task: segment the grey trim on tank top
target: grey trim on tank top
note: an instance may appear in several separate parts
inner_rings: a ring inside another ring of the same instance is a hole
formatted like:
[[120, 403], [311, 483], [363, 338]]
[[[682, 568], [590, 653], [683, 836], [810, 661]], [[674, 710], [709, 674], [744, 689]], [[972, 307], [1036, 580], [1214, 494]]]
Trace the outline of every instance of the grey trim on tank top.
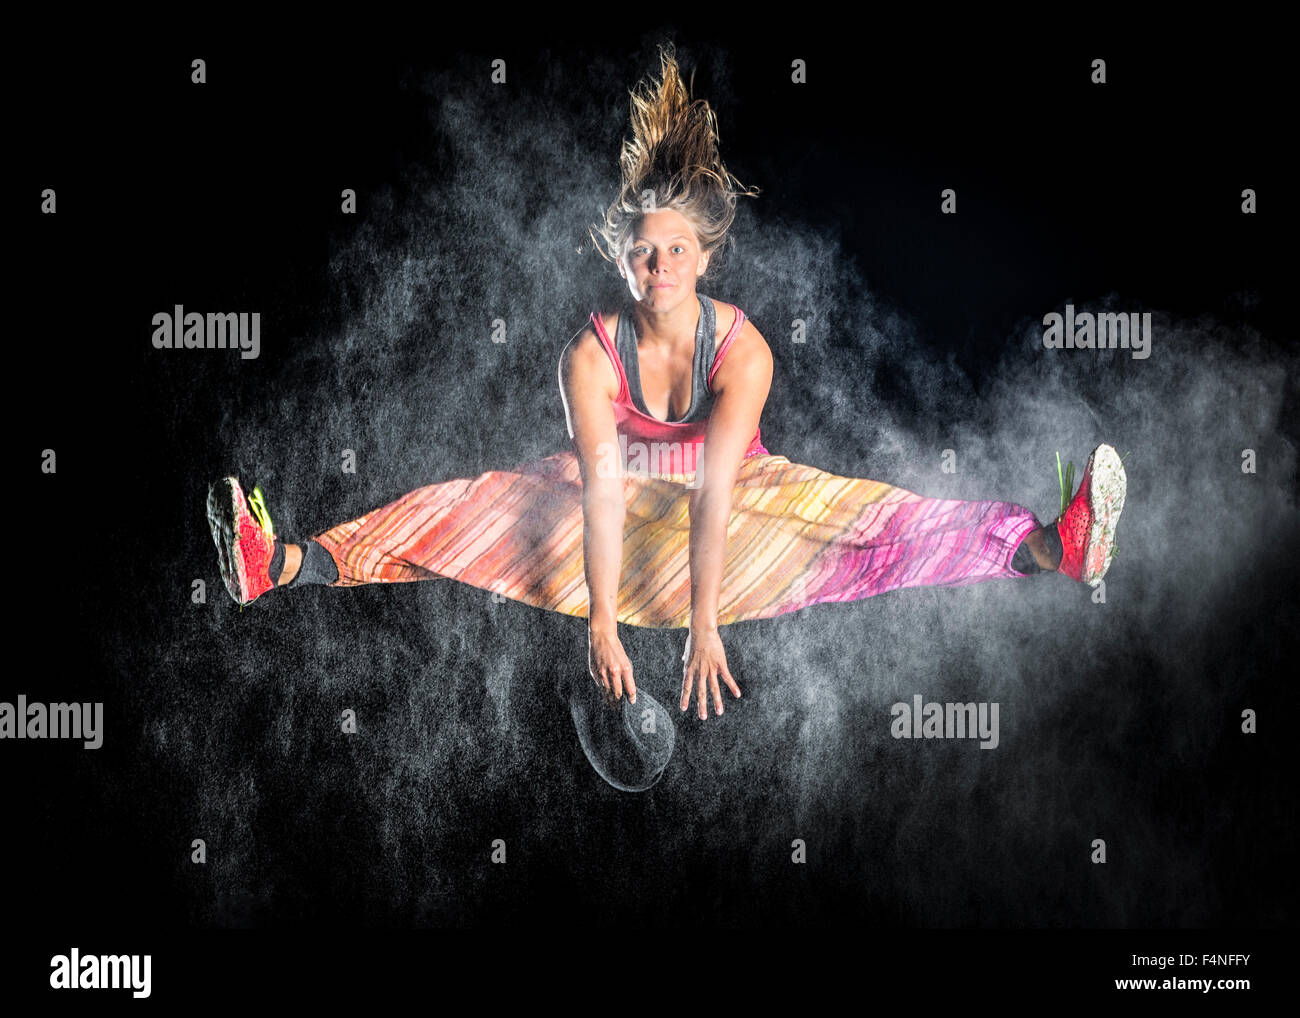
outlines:
[[[716, 312], [711, 299], [697, 293], [700, 304], [700, 314], [696, 332], [691, 403], [682, 419], [662, 422], [673, 424], [691, 423], [708, 417], [712, 407], [713, 397], [708, 385], [708, 374], [716, 353]], [[630, 396], [635, 407], [647, 416], [659, 420], [647, 408], [642, 394], [634, 318], [629, 304], [620, 313], [616, 331], [615, 346], [626, 376]]]

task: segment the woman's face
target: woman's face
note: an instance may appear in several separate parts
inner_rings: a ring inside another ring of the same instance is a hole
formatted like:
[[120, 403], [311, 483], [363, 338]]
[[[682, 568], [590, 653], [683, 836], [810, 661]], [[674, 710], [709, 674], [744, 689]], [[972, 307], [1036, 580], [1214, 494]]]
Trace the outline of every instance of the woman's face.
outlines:
[[619, 263], [620, 274], [626, 279], [633, 297], [648, 311], [668, 311], [688, 298], [694, 298], [696, 281], [708, 266], [709, 254], [702, 251], [689, 220], [676, 210], [659, 210], [642, 216]]

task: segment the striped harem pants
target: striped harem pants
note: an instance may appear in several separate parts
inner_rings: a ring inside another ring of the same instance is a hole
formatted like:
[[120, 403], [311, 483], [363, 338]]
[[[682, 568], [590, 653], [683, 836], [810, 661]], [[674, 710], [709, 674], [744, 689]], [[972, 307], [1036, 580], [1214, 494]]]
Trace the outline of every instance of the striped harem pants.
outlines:
[[[777, 616], [815, 603], [848, 602], [904, 587], [965, 585], [999, 577], [1020, 577], [1010, 562], [1023, 537], [1040, 526], [1032, 512], [1011, 502], [930, 499], [881, 482], [839, 476], [771, 454], [754, 454], [741, 463], [735, 487], [718, 608], [718, 624]], [[582, 487], [577, 456], [570, 450], [512, 468], [429, 485], [314, 537], [333, 557], [340, 572], [336, 587], [446, 577], [540, 608], [586, 619], [589, 606], [584, 572]], [[689, 625], [690, 605], [688, 486], [681, 477], [625, 477], [626, 513], [617, 618], [621, 623], [650, 628], [681, 628]]]

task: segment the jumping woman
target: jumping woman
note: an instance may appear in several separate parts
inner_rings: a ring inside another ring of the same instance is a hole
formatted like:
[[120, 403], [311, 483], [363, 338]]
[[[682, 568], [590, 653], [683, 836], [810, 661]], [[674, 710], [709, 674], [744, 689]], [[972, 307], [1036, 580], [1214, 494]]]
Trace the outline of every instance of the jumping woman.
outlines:
[[237, 477], [212, 484], [206, 506], [226, 588], [241, 606], [274, 588], [324, 583], [336, 587], [448, 577], [531, 605], [588, 620], [590, 676], [614, 699], [636, 700], [634, 669], [619, 639], [617, 625], [687, 629], [680, 710], [687, 710], [694, 690], [700, 719], [724, 710], [720, 682], [739, 698], [718, 631], [734, 621], [772, 617], [819, 603], [853, 601], [903, 587], [960, 585], [1052, 571], [1087, 584], [1106, 575], [1127, 483], [1119, 455], [1104, 443], [1093, 450], [1072, 501], [1063, 478], [1060, 516], [1045, 528], [1027, 508], [1006, 502], [929, 499], [878, 481], [837, 476], [768, 452], [758, 427], [773, 375], [773, 357], [763, 336], [739, 307], [699, 294], [697, 287], [732, 225], [738, 196], [756, 196], [729, 173], [720, 158], [715, 114], [706, 101], [691, 99], [670, 49], [661, 54], [662, 75], [631, 91], [631, 138], [622, 146], [622, 189], [592, 234], [628, 285], [623, 307], [595, 312], [559, 356], [559, 385], [573, 448], [512, 469], [431, 484], [302, 542], [288, 543], [277, 537], [260, 490], [247, 499]]

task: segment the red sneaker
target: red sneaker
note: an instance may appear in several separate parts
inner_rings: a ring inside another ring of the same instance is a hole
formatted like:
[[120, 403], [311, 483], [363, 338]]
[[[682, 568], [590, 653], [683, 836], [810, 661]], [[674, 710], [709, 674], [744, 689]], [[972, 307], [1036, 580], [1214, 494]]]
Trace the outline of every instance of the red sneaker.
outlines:
[[207, 514], [214, 541], [218, 551], [220, 572], [227, 590], [240, 606], [248, 604], [274, 586], [269, 577], [268, 568], [273, 554], [275, 537], [272, 523], [259, 488], [255, 487], [252, 498], [247, 500], [237, 477], [227, 477], [211, 485], [207, 500]]
[[1056, 525], [1062, 545], [1062, 557], [1056, 571], [1089, 585], [1105, 576], [1113, 558], [1115, 550], [1114, 537], [1116, 525], [1124, 504], [1126, 491], [1126, 477], [1120, 456], [1112, 446], [1102, 443], [1091, 455], [1074, 498], [1058, 519]]

